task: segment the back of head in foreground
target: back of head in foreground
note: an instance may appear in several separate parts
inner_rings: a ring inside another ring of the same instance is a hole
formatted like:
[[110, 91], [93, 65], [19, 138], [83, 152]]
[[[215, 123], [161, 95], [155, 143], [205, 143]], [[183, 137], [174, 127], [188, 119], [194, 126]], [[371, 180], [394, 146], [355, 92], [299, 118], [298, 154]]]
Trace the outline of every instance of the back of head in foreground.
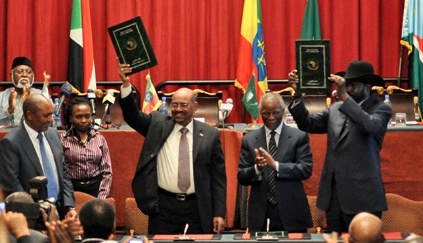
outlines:
[[384, 242], [383, 232], [382, 225], [382, 220], [374, 215], [366, 212], [363, 212], [356, 215], [351, 222], [349, 229], [349, 242], [351, 243], [355, 242], [368, 243], [379, 243]]
[[114, 232], [115, 220], [115, 210], [111, 204], [101, 199], [94, 199], [87, 202], [81, 207], [79, 214], [79, 218], [83, 228], [84, 234], [84, 239], [91, 238], [95, 238], [108, 239], [110, 235]]

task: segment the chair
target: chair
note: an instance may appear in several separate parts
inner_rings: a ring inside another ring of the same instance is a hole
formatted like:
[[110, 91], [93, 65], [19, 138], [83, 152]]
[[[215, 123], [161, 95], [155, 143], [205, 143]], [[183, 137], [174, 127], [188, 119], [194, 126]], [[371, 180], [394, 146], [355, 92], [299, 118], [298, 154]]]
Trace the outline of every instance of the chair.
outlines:
[[390, 94], [390, 99], [392, 103], [392, 119], [395, 120], [395, 113], [406, 113], [406, 117], [407, 121], [421, 121], [421, 115], [419, 111], [420, 109], [418, 105], [418, 89], [403, 89], [397, 86], [391, 85], [386, 88], [380, 86], [376, 86], [372, 87], [372, 92], [379, 100], [383, 101], [385, 98], [385, 94]]
[[226, 207], [226, 228], [232, 229], [235, 225], [235, 220], [237, 213], [237, 202], [238, 190], [241, 189], [237, 179], [238, 168], [241, 146], [242, 138], [243, 134], [237, 130], [219, 129], [220, 139], [225, 158], [225, 165], [227, 180]]
[[134, 235], [147, 235], [148, 233], [148, 216], [141, 212], [137, 205], [135, 198], [126, 198], [125, 203], [125, 208], [126, 226], [127, 234]]
[[321, 210], [316, 207], [317, 196], [307, 196], [308, 201], [312, 217], [313, 225], [313, 227], [307, 229], [308, 233], [321, 233], [326, 227], [326, 221], [325, 212]]
[[423, 234], [423, 201], [414, 201], [396, 194], [392, 193], [386, 193], [387, 202], [388, 206], [388, 210], [382, 213], [383, 229], [384, 232], [412, 232], [421, 235]]
[[[75, 209], [78, 214], [79, 214], [80, 210], [84, 203], [85, 203], [96, 198], [89, 194], [83, 192], [77, 191], [74, 192], [75, 200]], [[106, 198], [104, 200], [112, 205], [115, 210], [116, 210], [116, 203], [114, 198]]]

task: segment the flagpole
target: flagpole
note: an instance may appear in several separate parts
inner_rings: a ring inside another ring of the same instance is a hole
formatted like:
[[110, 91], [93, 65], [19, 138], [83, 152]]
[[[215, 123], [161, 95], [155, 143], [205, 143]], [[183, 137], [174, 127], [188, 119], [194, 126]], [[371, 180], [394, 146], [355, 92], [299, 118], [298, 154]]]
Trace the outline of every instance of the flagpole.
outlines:
[[400, 43], [400, 50], [399, 63], [398, 78], [397, 82], [397, 86], [400, 87], [401, 78], [402, 68], [402, 63], [403, 49], [404, 49], [402, 45]]

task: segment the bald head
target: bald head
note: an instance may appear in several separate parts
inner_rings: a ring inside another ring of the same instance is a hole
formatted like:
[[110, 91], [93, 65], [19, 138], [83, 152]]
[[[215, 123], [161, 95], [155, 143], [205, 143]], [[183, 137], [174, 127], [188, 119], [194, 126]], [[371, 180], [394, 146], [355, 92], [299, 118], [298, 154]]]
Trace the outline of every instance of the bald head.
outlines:
[[42, 132], [47, 130], [52, 121], [52, 115], [54, 111], [54, 108], [51, 102], [44, 95], [40, 94], [30, 94], [26, 99], [23, 104], [23, 109], [25, 120], [28, 126], [38, 132]]
[[198, 103], [196, 101], [196, 97], [192, 89], [185, 88], [180, 88], [173, 94], [170, 109], [171, 107], [172, 116], [177, 123], [185, 127], [190, 123], [193, 118], [193, 114], [194, 114], [198, 107]]
[[356, 215], [351, 222], [349, 229], [349, 233], [350, 237], [349, 242], [377, 243], [383, 242], [382, 220], [372, 214], [365, 212], [363, 212]]
[[34, 201], [31, 196], [27, 193], [22, 191], [18, 192], [15, 192], [6, 197], [5, 201], [23, 202], [26, 203], [34, 203]]
[[419, 235], [413, 234], [412, 234], [404, 239], [404, 243], [423, 243], [423, 237]]

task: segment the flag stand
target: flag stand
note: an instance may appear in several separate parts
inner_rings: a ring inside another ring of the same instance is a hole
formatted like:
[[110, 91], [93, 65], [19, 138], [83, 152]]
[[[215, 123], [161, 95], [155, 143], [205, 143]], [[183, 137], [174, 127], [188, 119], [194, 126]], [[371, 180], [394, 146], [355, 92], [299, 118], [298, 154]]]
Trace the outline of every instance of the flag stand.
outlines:
[[401, 83], [402, 69], [402, 63], [403, 49], [404, 49], [402, 45], [400, 43], [400, 49], [399, 64], [398, 74], [397, 85], [399, 87], [401, 87]]
[[252, 121], [254, 122], [249, 124], [245, 127], [248, 128], [258, 128], [259, 126], [257, 124], [257, 119], [255, 119]]

